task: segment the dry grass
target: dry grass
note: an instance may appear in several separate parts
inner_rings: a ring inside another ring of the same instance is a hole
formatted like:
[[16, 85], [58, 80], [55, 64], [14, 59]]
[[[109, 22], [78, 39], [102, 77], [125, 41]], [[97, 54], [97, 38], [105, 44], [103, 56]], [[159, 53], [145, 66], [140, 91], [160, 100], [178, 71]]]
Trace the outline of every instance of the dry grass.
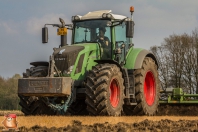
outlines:
[[[19, 116], [18, 115], [17, 120], [19, 123], [19, 127], [24, 126], [28, 128], [29, 128], [36, 125], [43, 126], [45, 126], [49, 128], [54, 126], [55, 127], [64, 127], [68, 125], [71, 125], [74, 120], [78, 120], [78, 121], [82, 122], [82, 125], [92, 125], [95, 123], [103, 123], [108, 122], [111, 124], [116, 124], [120, 122], [131, 123], [137, 123], [142, 121], [146, 119], [154, 121], [159, 121], [163, 119], [166, 119], [174, 121], [183, 120], [198, 120], [198, 117], [194, 116], [195, 117], [183, 116], [155, 116], [151, 117], [143, 116], [134, 116], [110, 117], [102, 117], [96, 116], [98, 117], [82, 116]], [[4, 116], [0, 116], [0, 122], [4, 120]], [[2, 126], [1, 124], [0, 126]]]
[[3, 110], [5, 111], [0, 111], [0, 116], [4, 116], [6, 114], [10, 113], [14, 113], [19, 116], [23, 116], [24, 115], [21, 111], [17, 110]]

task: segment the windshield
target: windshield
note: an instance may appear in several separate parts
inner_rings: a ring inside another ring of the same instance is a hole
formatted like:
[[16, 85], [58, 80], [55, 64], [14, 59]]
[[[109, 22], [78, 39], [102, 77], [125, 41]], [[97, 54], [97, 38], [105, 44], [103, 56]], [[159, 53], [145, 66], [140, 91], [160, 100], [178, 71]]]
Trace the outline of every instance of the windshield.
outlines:
[[99, 36], [99, 30], [103, 29], [104, 35], [106, 37], [110, 40], [111, 40], [110, 27], [107, 27], [107, 25], [109, 21], [110, 20], [92, 20], [88, 21], [83, 21], [74, 23], [74, 35], [73, 39], [74, 44], [83, 43], [99, 42], [97, 40]]

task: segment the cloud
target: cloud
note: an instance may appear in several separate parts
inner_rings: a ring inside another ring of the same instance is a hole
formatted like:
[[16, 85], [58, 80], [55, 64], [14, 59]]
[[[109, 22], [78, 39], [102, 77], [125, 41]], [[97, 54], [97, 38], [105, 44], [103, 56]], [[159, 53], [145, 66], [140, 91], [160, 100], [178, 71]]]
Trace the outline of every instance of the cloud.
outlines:
[[59, 20], [60, 17], [64, 19], [66, 23], [67, 21], [67, 20], [64, 14], [48, 14], [46, 15], [41, 18], [35, 17], [31, 17], [27, 22], [27, 32], [33, 34], [35, 34], [40, 33], [41, 29], [44, 25], [45, 24], [58, 24], [60, 23]]
[[[141, 18], [143, 19], [138, 19], [142, 21], [139, 21], [139, 25], [140, 24], [146, 28], [151, 28], [157, 30], [157, 29], [170, 30], [178, 30], [182, 28], [183, 29], [189, 28], [193, 25], [196, 25], [196, 16], [188, 14], [180, 13], [176, 13], [172, 14], [169, 10], [169, 12], [161, 10], [156, 8], [150, 7], [146, 8], [145, 7], [145, 12], [152, 14], [153, 15], [143, 15], [145, 16]], [[184, 15], [181, 15], [182, 14]]]
[[2, 29], [4, 33], [5, 32], [8, 34], [17, 34], [18, 32], [16, 28], [14, 27], [15, 23], [13, 22], [0, 21], [0, 25], [1, 31]]

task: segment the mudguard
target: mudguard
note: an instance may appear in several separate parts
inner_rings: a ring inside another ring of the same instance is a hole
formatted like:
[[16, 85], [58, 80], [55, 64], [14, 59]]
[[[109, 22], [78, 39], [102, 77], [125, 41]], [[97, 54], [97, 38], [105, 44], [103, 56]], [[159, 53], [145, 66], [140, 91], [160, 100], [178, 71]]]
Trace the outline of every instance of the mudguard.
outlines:
[[126, 63], [124, 67], [128, 69], [137, 69], [141, 68], [143, 61], [145, 57], [151, 57], [155, 62], [158, 68], [158, 62], [154, 54], [151, 52], [147, 50], [140, 48], [131, 48], [128, 53], [126, 57]]
[[49, 62], [41, 61], [37, 61], [39, 62], [31, 62], [30, 65], [32, 65], [36, 67], [37, 66], [49, 66]]

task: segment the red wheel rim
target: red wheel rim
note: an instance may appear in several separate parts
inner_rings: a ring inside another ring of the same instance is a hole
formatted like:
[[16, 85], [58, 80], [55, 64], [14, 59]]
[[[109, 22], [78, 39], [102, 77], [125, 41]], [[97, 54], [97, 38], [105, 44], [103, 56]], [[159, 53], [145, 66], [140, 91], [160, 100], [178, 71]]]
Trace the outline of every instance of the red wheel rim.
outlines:
[[144, 82], [144, 94], [146, 101], [149, 106], [153, 105], [155, 98], [155, 88], [156, 90], [155, 85], [155, 80], [152, 72], [150, 71], [146, 73], [146, 76]]
[[110, 102], [111, 104], [114, 108], [117, 107], [118, 103], [119, 103], [120, 89], [118, 81], [116, 79], [112, 79], [110, 85]]

